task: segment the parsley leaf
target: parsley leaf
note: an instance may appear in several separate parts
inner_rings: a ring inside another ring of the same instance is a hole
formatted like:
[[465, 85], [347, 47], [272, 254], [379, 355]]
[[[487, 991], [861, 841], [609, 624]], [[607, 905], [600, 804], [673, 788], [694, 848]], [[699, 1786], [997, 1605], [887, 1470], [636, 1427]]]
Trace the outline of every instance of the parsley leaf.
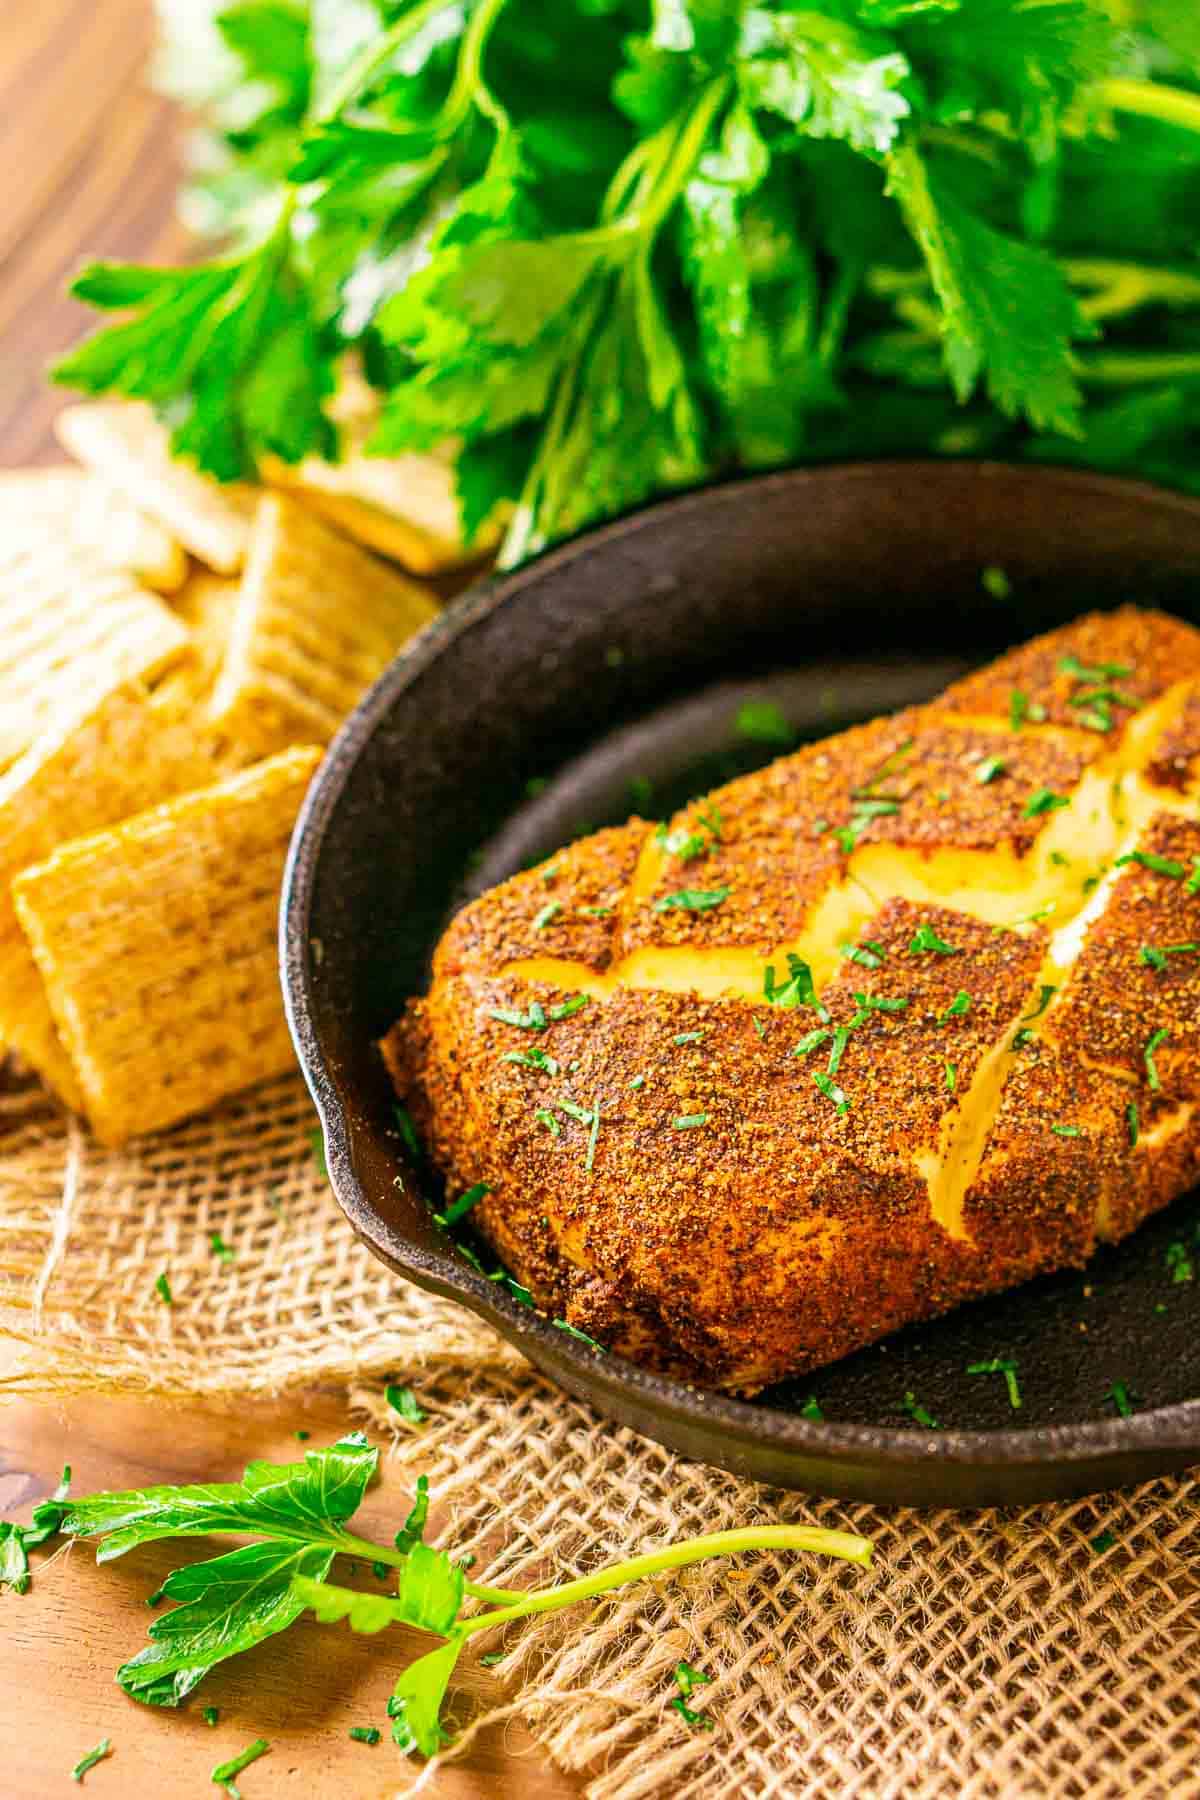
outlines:
[[654, 911], [661, 912], [681, 910], [702, 912], [712, 910], [724, 902], [732, 892], [732, 888], [726, 886], [711, 890], [685, 889], [659, 897], [651, 903]]

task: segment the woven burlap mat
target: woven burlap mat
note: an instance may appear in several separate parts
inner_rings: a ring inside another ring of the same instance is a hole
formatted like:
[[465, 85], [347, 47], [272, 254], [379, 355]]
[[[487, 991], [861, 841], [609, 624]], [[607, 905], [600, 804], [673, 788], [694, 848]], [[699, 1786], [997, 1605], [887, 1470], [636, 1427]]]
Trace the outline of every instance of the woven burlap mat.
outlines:
[[[345, 1381], [355, 1412], [393, 1439], [393, 1454], [410, 1473], [428, 1472], [456, 1549], [477, 1551], [491, 1581], [563, 1578], [686, 1535], [762, 1520], [804, 1520], [846, 1526], [876, 1539], [872, 1571], [787, 1556], [708, 1566], [513, 1630], [505, 1663], [509, 1707], [593, 1800], [667, 1796], [982, 1800], [989, 1796], [1133, 1800], [1200, 1796], [1200, 1481], [1193, 1475], [1079, 1503], [969, 1514], [876, 1509], [777, 1493], [676, 1458], [564, 1397], [468, 1315], [395, 1280], [346, 1229], [310, 1151], [313, 1114], [298, 1078], [287, 1077], [132, 1152], [102, 1151], [29, 1088], [0, 1093], [0, 1298], [21, 1359], [0, 1392], [39, 1395], [87, 1390], [228, 1398]], [[693, 1732], [667, 1707], [681, 1655], [715, 1676], [702, 1696], [717, 1728]], [[423, 1429], [397, 1436], [379, 1387], [385, 1372], [413, 1382], [430, 1417]], [[437, 1791], [437, 1764], [401, 1779]], [[167, 1307], [154, 1289], [164, 1272], [175, 1300]], [[1104, 1532], [1116, 1541], [1097, 1553], [1089, 1541]], [[213, 1232], [234, 1256], [213, 1252]]]

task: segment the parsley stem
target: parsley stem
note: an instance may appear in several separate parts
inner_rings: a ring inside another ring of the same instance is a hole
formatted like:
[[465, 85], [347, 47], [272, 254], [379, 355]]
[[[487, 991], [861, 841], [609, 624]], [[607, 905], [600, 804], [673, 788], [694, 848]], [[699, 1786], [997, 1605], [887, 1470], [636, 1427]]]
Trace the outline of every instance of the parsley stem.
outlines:
[[1200, 134], [1200, 96], [1167, 84], [1129, 78], [1113, 77], [1099, 83], [1096, 92], [1098, 99], [1115, 110], [1158, 120]]
[[445, 9], [445, 0], [421, 0], [418, 4], [410, 8], [379, 37], [367, 43], [352, 60], [322, 106], [316, 112], [314, 123], [323, 124], [333, 121], [400, 45], [419, 32], [431, 18]]
[[759, 1550], [805, 1550], [816, 1554], [838, 1557], [869, 1567], [873, 1550], [870, 1541], [848, 1533], [816, 1527], [780, 1525], [729, 1530], [703, 1536], [610, 1566], [592, 1575], [545, 1590], [521, 1596], [519, 1602], [459, 1623], [455, 1630], [466, 1636], [533, 1613], [555, 1610], [672, 1569], [686, 1567], [710, 1557]]
[[[407, 1552], [344, 1532], [337, 1532], [336, 1545], [339, 1554], [360, 1558], [369, 1563], [382, 1563], [397, 1569], [403, 1569], [409, 1559]], [[522, 1591], [495, 1587], [464, 1581], [464, 1592], [477, 1599], [498, 1605], [506, 1606], [525, 1597]]]

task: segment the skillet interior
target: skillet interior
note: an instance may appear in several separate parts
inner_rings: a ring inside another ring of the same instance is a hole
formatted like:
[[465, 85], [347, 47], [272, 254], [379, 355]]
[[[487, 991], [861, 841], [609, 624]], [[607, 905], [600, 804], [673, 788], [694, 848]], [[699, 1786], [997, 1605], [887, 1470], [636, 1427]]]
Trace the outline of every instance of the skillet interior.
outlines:
[[[806, 736], [936, 693], [956, 668], [1089, 607], [1136, 599], [1200, 619], [1200, 505], [1092, 476], [969, 465], [899, 464], [789, 473], [703, 491], [632, 516], [466, 596], [378, 683], [337, 739], [298, 824], [284, 898], [284, 980], [297, 1047], [325, 1126], [331, 1180], [353, 1226], [398, 1271], [473, 1306], [574, 1393], [675, 1448], [778, 1483], [876, 1499], [977, 1503], [1072, 1493], [1177, 1467], [1200, 1453], [1200, 1199], [1193, 1195], [1089, 1267], [968, 1307], [749, 1404], [695, 1391], [593, 1352], [520, 1306], [455, 1256], [427, 1217], [425, 1174], [406, 1163], [374, 1042], [424, 979], [428, 955], [452, 905], [572, 836], [631, 810], [630, 781], [654, 782], [650, 811], [779, 751], [735, 732], [740, 698], [768, 693]], [[966, 1363], [1004, 1353], [1018, 1358], [1024, 1405], [1013, 1414], [1002, 1380], [965, 1377]], [[1165, 1269], [1168, 1243], [1194, 1242], [1198, 1280], [1178, 1284]], [[915, 1427], [901, 1409], [910, 1390], [946, 1429]], [[1118, 1418], [1108, 1392], [1122, 1381], [1140, 1403], [1133, 1418]], [[990, 564], [1005, 569], [1012, 593], [998, 600], [979, 579]], [[819, 1396], [825, 1424], [801, 1416], [810, 1393]]]

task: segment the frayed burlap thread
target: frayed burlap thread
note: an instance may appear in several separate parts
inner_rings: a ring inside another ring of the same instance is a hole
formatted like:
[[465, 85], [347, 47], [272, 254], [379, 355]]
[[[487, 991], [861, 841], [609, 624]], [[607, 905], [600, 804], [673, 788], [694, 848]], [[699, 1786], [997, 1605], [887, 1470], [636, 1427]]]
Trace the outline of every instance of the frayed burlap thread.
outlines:
[[[468, 1315], [391, 1277], [348, 1232], [309, 1147], [315, 1119], [299, 1078], [287, 1076], [136, 1149], [102, 1150], [31, 1087], [0, 1092], [0, 1290], [19, 1365], [0, 1381], [0, 1393], [141, 1392], [176, 1398], [282, 1393], [323, 1381], [346, 1382], [355, 1413], [392, 1440], [393, 1463], [408, 1478], [429, 1474], [442, 1542], [477, 1555], [480, 1577], [509, 1585], [564, 1579], [687, 1536], [756, 1521], [804, 1520], [862, 1531], [877, 1543], [871, 1571], [794, 1555], [716, 1562], [507, 1630], [502, 1642], [502, 1703], [482, 1718], [458, 1717], [459, 1749], [486, 1723], [518, 1718], [594, 1800], [1200, 1800], [1200, 1473], [1078, 1503], [972, 1513], [880, 1509], [778, 1493], [677, 1458], [564, 1396]], [[715, 1678], [698, 1696], [716, 1728], [692, 1730], [669, 1706], [681, 1656]], [[412, 1382], [429, 1417], [421, 1429], [398, 1429], [380, 1389], [391, 1372]], [[439, 1792], [438, 1763], [398, 1768], [397, 1792]], [[165, 1273], [175, 1302], [167, 1307], [154, 1287]]]

